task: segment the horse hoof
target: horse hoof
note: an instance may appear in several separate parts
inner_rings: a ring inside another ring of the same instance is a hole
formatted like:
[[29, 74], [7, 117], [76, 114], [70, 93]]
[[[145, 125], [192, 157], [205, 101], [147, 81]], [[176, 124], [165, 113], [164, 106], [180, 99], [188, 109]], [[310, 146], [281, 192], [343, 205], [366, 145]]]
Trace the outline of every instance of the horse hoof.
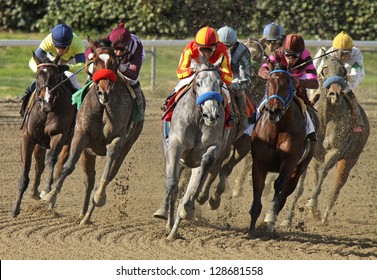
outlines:
[[289, 220], [287, 219], [283, 221], [280, 225], [281, 226], [287, 228], [293, 227], [292, 226], [292, 222]]
[[276, 219], [276, 215], [272, 212], [268, 212], [265, 217], [264, 222], [269, 223], [275, 223]]
[[195, 208], [193, 204], [191, 203], [186, 203], [183, 208], [182, 206], [180, 212], [179, 210], [179, 215], [181, 219], [186, 220], [191, 220], [194, 216], [195, 212]]
[[32, 193], [31, 195], [30, 193], [30, 198], [34, 200], [38, 200], [37, 201], [41, 199], [39, 198], [41, 198], [39, 193]]
[[95, 194], [93, 200], [94, 201], [94, 205], [97, 207], [102, 207], [106, 204], [107, 196], [106, 198], [106, 193], [102, 194], [104, 195], [100, 195], [96, 193]]
[[41, 199], [50, 203], [51, 203], [55, 204], [56, 198], [56, 197], [55, 193], [50, 192], [48, 193], [47, 193], [41, 197]]
[[171, 232], [170, 233], [166, 239], [168, 241], [172, 242], [176, 240], [176, 234]]
[[306, 202], [306, 207], [312, 208], [316, 208], [317, 206], [317, 201], [314, 199], [309, 199], [307, 203]]
[[207, 194], [202, 194], [204, 195], [199, 195], [196, 200], [197, 200], [197, 202], [201, 205], [203, 205], [208, 199], [209, 195]]
[[20, 211], [18, 210], [13, 210], [10, 212], [10, 216], [13, 218], [15, 218], [19, 215]]
[[41, 199], [43, 199], [48, 193], [48, 192], [44, 190], [40, 192], [39, 197]]
[[153, 215], [154, 219], [155, 218], [166, 220], [168, 219], [168, 213], [165, 209], [161, 208], [157, 210]]
[[221, 201], [221, 199], [220, 198], [216, 199], [214, 199], [211, 197], [209, 201], [210, 208], [211, 210], [215, 210], [219, 208]]

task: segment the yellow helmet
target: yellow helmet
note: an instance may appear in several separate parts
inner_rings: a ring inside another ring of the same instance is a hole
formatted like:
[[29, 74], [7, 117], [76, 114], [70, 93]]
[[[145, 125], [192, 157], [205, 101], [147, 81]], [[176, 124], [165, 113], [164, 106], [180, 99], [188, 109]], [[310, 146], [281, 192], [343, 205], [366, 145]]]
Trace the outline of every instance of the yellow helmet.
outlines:
[[343, 31], [342, 31], [335, 37], [333, 41], [333, 45], [332, 45], [334, 49], [352, 49], [353, 45], [353, 41], [351, 37]]
[[200, 46], [207, 46], [209, 47], [214, 46], [219, 42], [219, 38], [218, 34], [215, 29], [212, 28], [208, 26], [201, 28], [197, 33], [195, 39], [196, 43]]

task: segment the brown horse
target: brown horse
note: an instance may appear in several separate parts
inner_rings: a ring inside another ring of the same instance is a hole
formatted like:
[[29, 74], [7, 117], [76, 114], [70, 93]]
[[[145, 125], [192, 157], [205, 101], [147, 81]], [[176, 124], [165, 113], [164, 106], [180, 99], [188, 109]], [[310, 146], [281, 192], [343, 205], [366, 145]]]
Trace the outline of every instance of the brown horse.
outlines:
[[32, 97], [25, 115], [22, 127], [23, 131], [21, 146], [21, 154], [22, 170], [18, 185], [18, 193], [16, 203], [11, 212], [12, 217], [16, 217], [20, 212], [21, 201], [29, 183], [29, 176], [32, 160], [32, 154], [34, 154], [35, 164], [35, 177], [32, 192], [32, 197], [38, 200], [39, 196], [38, 188], [45, 165], [46, 150], [49, 149], [46, 160], [47, 164], [47, 173], [45, 185], [43, 189], [44, 192], [49, 192], [55, 176], [59, 176], [62, 166], [68, 155], [69, 144], [72, 136], [73, 128], [75, 123], [76, 107], [71, 104], [71, 97], [74, 91], [72, 85], [59, 70], [58, 63], [61, 57], [57, 56], [53, 62], [46, 58], [41, 60], [33, 52], [33, 57], [37, 64], [37, 71], [35, 75], [36, 81], [36, 91]]
[[[81, 225], [88, 223], [95, 207], [103, 207], [106, 202], [106, 187], [116, 175], [123, 161], [142, 131], [144, 120], [134, 121], [135, 106], [132, 94], [132, 89], [124, 77], [117, 71], [118, 63], [114, 48], [110, 46], [111, 42], [107, 40], [99, 41], [93, 41], [88, 35], [88, 42], [93, 51], [93, 78], [94, 86], [90, 88], [79, 110], [68, 161], [64, 166], [60, 177], [54, 184], [50, 193], [42, 198], [53, 205], [66, 177], [72, 173], [79, 158], [82, 153], [82, 164], [85, 175], [84, 181], [86, 186], [86, 191], [82, 213]], [[106, 164], [99, 185], [93, 190], [95, 183], [95, 170], [96, 156], [106, 156]]]
[[[356, 163], [368, 139], [370, 131], [369, 122], [364, 110], [359, 106], [364, 122], [363, 131], [357, 133], [353, 132], [354, 118], [352, 114], [350, 106], [344, 95], [345, 93], [347, 71], [339, 60], [335, 57], [330, 57], [325, 63], [319, 74], [320, 90], [318, 91], [319, 95], [319, 99], [316, 105], [321, 123], [319, 130], [317, 132], [318, 142], [314, 156], [313, 164], [315, 172], [315, 187], [307, 205], [310, 209], [316, 218], [320, 219], [320, 215], [317, 208], [318, 204], [318, 197], [321, 191], [322, 185], [329, 171], [336, 165], [336, 174], [333, 187], [321, 220], [322, 225], [326, 223], [330, 212], [339, 194], [341, 189], [345, 184], [351, 170]], [[284, 226], [290, 226], [292, 222], [293, 213], [295, 205], [303, 190], [303, 186], [300, 184], [295, 193], [293, 202], [288, 211], [286, 219], [283, 223]]]
[[250, 210], [251, 222], [248, 235], [250, 239], [255, 236], [255, 228], [257, 220], [261, 213], [262, 207], [261, 198], [263, 191], [266, 177], [268, 172], [277, 172], [279, 175], [274, 184], [275, 193], [269, 210], [265, 218], [271, 232], [273, 231], [278, 214], [283, 207], [287, 198], [295, 189], [301, 175], [307, 167], [314, 153], [314, 144], [306, 140], [306, 123], [302, 109], [294, 100], [294, 90], [290, 73], [285, 70], [272, 70], [269, 75], [266, 86], [267, 99], [265, 102], [265, 109], [261, 112], [261, 116], [257, 122], [252, 133], [252, 143], [251, 147], [252, 157], [252, 167], [253, 191], [254, 199]]

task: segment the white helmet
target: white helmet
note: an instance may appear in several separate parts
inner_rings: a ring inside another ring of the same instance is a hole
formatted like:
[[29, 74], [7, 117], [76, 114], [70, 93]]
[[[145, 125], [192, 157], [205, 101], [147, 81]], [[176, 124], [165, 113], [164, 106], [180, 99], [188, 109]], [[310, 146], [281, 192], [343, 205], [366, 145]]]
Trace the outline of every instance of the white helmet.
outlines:
[[224, 26], [217, 31], [219, 36], [219, 41], [220, 41], [229, 47], [230, 46], [231, 46], [237, 41], [237, 37], [236, 32], [233, 28], [226, 26]]

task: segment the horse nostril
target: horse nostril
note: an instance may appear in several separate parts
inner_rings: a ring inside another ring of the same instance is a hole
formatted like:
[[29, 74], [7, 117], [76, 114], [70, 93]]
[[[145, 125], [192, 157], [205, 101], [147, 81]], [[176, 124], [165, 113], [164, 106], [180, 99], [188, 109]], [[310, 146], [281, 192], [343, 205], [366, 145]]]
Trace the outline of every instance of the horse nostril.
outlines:
[[204, 118], [208, 118], [208, 115], [207, 114], [203, 114], [203, 115]]
[[220, 117], [220, 115], [218, 114], [216, 114], [216, 119], [219, 119]]

